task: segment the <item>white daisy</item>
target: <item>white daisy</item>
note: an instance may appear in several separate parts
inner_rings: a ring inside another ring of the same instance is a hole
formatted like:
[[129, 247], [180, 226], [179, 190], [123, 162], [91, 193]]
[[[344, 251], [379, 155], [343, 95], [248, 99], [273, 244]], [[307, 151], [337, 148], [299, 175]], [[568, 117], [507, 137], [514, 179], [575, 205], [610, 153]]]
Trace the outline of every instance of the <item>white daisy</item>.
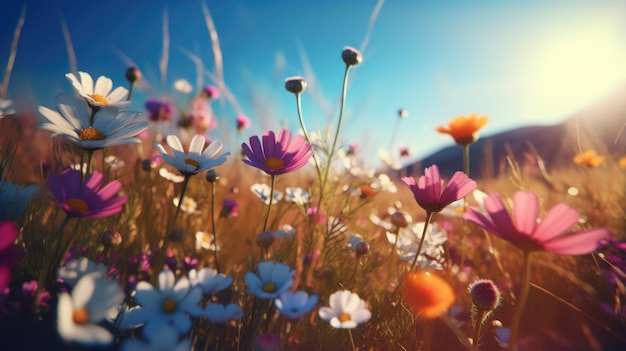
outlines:
[[[269, 206], [270, 200], [271, 187], [264, 183], [256, 183], [251, 186], [251, 190], [261, 201]], [[277, 203], [279, 201], [283, 198], [283, 194], [281, 191], [275, 190], [273, 196], [273, 203]]]
[[311, 202], [311, 197], [309, 193], [305, 189], [298, 187], [286, 187], [285, 190], [285, 201], [295, 203], [300, 206], [304, 206]]
[[81, 96], [92, 106], [99, 108], [106, 106], [109, 106], [119, 108], [125, 108], [129, 106], [131, 102], [126, 100], [129, 91], [123, 87], [117, 87], [112, 92], [113, 84], [110, 78], [103, 76], [98, 77], [96, 81], [95, 86], [91, 75], [85, 72], [79, 72], [79, 77], [77, 77], [72, 73], [68, 73], [64, 76], [69, 79], [77, 93]]
[[232, 320], [238, 320], [243, 317], [243, 313], [239, 305], [232, 303], [227, 305], [223, 305], [215, 303], [210, 303], [206, 308], [204, 316], [209, 320], [214, 323], [225, 323]]
[[[198, 211], [197, 210], [197, 205], [196, 201], [192, 198], [187, 196], [183, 196], [182, 202], [180, 205], [180, 209], [184, 212], [188, 214], [198, 214], [202, 212]], [[178, 207], [180, 200], [180, 196], [176, 196], [175, 198], [174, 196], [173, 202], [174, 206]]]
[[165, 168], [160, 168], [159, 171], [159, 175], [171, 182], [176, 183], [182, 183], [184, 180], [184, 176], [179, 175], [172, 172], [170, 172]]
[[[441, 262], [444, 251], [442, 244], [447, 241], [447, 232], [435, 223], [431, 223], [428, 227], [424, 241], [417, 261], [419, 266], [424, 269], [443, 269]], [[418, 249], [425, 223], [426, 222], [421, 222], [408, 226], [410, 227], [400, 229], [400, 233], [397, 237], [394, 233], [387, 232], [387, 240], [393, 245], [396, 240], [396, 252], [400, 260], [407, 261], [411, 261], [414, 259]]]
[[58, 276], [62, 278], [65, 283], [73, 287], [83, 276], [96, 272], [103, 278], [107, 271], [107, 267], [100, 263], [96, 264], [95, 262], [89, 260], [85, 257], [81, 257], [81, 258], [73, 260], [68, 261], [65, 266], [58, 268]]
[[112, 155], [110, 155], [105, 157], [104, 161], [108, 164], [111, 170], [112, 171], [116, 171], [122, 169], [125, 165], [124, 161]]
[[198, 231], [195, 236], [196, 238], [196, 250], [200, 252], [200, 249], [204, 249], [214, 251], [219, 251], [220, 247], [216, 245], [213, 241], [212, 237], [209, 234], [202, 231]]
[[245, 279], [248, 286], [248, 291], [254, 294], [257, 298], [266, 299], [275, 299], [283, 292], [291, 288], [294, 282], [293, 276], [296, 272], [287, 265], [283, 263], [275, 263], [271, 261], [262, 261], [258, 263], [257, 275], [251, 272], [246, 272]]
[[12, 101], [8, 99], [0, 99], [0, 119], [1, 119], [7, 116], [15, 114], [15, 110], [12, 106]]
[[329, 322], [332, 327], [339, 329], [352, 329], [359, 325], [368, 321], [371, 317], [371, 313], [366, 307], [365, 301], [359, 297], [359, 295], [348, 290], [340, 290], [330, 295], [329, 302], [330, 307], [321, 307], [319, 310], [319, 316], [324, 320]]
[[233, 283], [233, 278], [220, 273], [218, 275], [217, 271], [211, 268], [206, 267], [199, 270], [191, 269], [188, 274], [191, 286], [193, 287], [198, 286], [200, 287], [204, 295], [213, 295], [229, 287]]
[[74, 342], [87, 345], [110, 345], [114, 340], [113, 335], [104, 328], [96, 324], [102, 321], [110, 310], [121, 303], [124, 298], [124, 294], [117, 280], [106, 280], [98, 273], [92, 273], [82, 277], [75, 286], [71, 294], [62, 292], [59, 297], [57, 314], [58, 318], [57, 329], [62, 339], [67, 342]]
[[394, 182], [390, 179], [388, 175], [383, 173], [384, 174], [379, 174], [379, 175], [376, 179], [371, 185], [372, 188], [376, 190], [385, 191], [392, 193], [396, 193], [397, 192], [397, 188]]
[[274, 301], [275, 305], [279, 312], [288, 318], [294, 320], [299, 318], [305, 314], [309, 313], [318, 302], [318, 295], [309, 295], [304, 291], [298, 291], [294, 292], [287, 290], [280, 294], [280, 297]]
[[66, 140], [80, 148], [87, 150], [96, 150], [118, 145], [142, 142], [136, 136], [148, 128], [148, 123], [139, 112], [123, 111], [111, 108], [103, 108], [97, 111], [93, 117], [87, 104], [84, 100], [75, 98], [66, 94], [61, 94], [57, 98], [60, 113], [40, 105], [38, 109], [45, 121], [38, 127], [50, 131], [56, 135], [60, 135]]
[[223, 147], [222, 143], [218, 140], [211, 142], [206, 149], [204, 149], [205, 141], [205, 137], [201, 135], [195, 135], [190, 144], [188, 153], [185, 152], [181, 143], [177, 136], [169, 134], [166, 138], [166, 142], [173, 152], [173, 156], [169, 154], [161, 144], [154, 145], [163, 153], [159, 156], [169, 164], [177, 169], [184, 175], [194, 175], [205, 170], [221, 165], [226, 161], [226, 156], [231, 154], [228, 152], [222, 152]]
[[142, 307], [128, 312], [125, 318], [126, 322], [132, 325], [144, 323], [144, 333], [150, 335], [157, 330], [168, 325], [174, 328], [180, 333], [186, 333], [191, 329], [192, 323], [189, 316], [198, 317], [204, 312], [198, 305], [202, 296], [202, 290], [198, 287], [192, 288], [187, 277], [183, 277], [176, 281], [174, 273], [170, 269], [165, 269], [159, 274], [158, 281], [158, 289], [156, 289], [146, 281], [140, 281], [137, 285], [133, 299]]

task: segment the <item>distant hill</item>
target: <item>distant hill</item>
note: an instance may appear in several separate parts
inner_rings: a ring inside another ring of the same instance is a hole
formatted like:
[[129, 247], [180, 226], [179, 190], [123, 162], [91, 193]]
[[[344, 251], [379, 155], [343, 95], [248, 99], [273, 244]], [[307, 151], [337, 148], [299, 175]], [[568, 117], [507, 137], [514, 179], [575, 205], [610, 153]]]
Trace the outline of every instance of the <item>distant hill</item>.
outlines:
[[[617, 157], [626, 155], [626, 131], [623, 127], [626, 123], [626, 87], [613, 95], [558, 124], [547, 126], [528, 126], [481, 138], [470, 147], [470, 173], [473, 178], [496, 177], [505, 169], [507, 154], [521, 164], [536, 162], [536, 154], [542, 159], [548, 169], [571, 165], [572, 159], [579, 151], [578, 139], [583, 150], [594, 149], [600, 154]], [[461, 146], [453, 145], [440, 150], [407, 167], [408, 171], [414, 175], [422, 174], [423, 168], [437, 164], [443, 175], [450, 177], [455, 171], [463, 169], [463, 154]]]

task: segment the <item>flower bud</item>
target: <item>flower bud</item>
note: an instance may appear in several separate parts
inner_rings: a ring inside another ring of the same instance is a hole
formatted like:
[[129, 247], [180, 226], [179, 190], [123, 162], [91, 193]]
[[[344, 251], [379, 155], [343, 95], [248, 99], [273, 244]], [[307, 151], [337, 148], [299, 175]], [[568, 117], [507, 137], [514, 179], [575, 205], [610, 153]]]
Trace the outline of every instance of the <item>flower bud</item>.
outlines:
[[141, 167], [144, 171], [149, 172], [155, 169], [157, 165], [156, 162], [151, 159], [146, 159], [141, 161]]
[[493, 281], [485, 279], [478, 280], [470, 285], [469, 289], [471, 298], [473, 303], [478, 311], [492, 311], [499, 305], [501, 297], [501, 293]]
[[120, 233], [114, 230], [109, 229], [103, 232], [101, 237], [101, 241], [103, 245], [107, 248], [111, 248], [120, 246], [122, 242], [122, 237]]
[[202, 93], [206, 98], [215, 99], [219, 98], [219, 90], [215, 87], [211, 85], [207, 85], [202, 89]]
[[368, 253], [370, 249], [370, 247], [368, 243], [364, 241], [360, 241], [356, 246], [355, 250], [358, 256], [360, 256], [364, 255]]
[[351, 47], [345, 47], [341, 55], [344, 62], [347, 66], [355, 66], [361, 63], [362, 61], [362, 56], [360, 52], [358, 50]]
[[208, 170], [205, 176], [206, 180], [211, 183], [215, 183], [216, 181], [220, 179], [219, 173], [216, 171], [212, 169], [211, 169], [209, 170]]
[[275, 236], [273, 232], [269, 231], [265, 231], [257, 235], [256, 240], [256, 244], [260, 247], [266, 249], [268, 249], [273, 243], [275, 239]]
[[399, 109], [398, 114], [400, 118], [405, 119], [409, 117], [409, 112], [407, 110], [403, 109]]
[[176, 229], [172, 229], [169, 234], [168, 237], [171, 242], [177, 242], [175, 243], [182, 242], [184, 239], [184, 233], [182, 229], [180, 228], [174, 228]]
[[132, 84], [141, 79], [142, 75], [140, 70], [136, 67], [132, 66], [126, 70], [125, 75], [126, 79]]
[[296, 77], [291, 77], [286, 79], [285, 83], [285, 87], [287, 91], [292, 92], [290, 93], [298, 94], [302, 92], [306, 89], [307, 85], [307, 82], [303, 79], [305, 78], [298, 76], [294, 76]]
[[397, 211], [391, 215], [391, 222], [395, 227], [400, 228], [405, 228], [409, 226], [411, 224], [412, 220], [411, 216], [407, 213], [402, 211]]

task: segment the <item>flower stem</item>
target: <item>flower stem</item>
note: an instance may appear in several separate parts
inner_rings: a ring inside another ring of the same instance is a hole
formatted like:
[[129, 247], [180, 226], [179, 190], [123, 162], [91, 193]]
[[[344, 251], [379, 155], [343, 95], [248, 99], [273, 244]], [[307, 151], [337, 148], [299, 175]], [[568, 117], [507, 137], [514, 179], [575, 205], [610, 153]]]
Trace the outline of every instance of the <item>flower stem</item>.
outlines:
[[217, 250], [217, 239], [215, 221], [214, 209], [215, 207], [215, 194], [216, 192], [215, 187], [215, 183], [210, 181], [211, 185], [211, 221], [213, 237], [214, 253], [214, 257], [216, 270], [219, 274], [220, 270], [218, 261]]
[[51, 257], [48, 252], [45, 255], [43, 266], [40, 272], [37, 289], [35, 295], [33, 303], [33, 308], [37, 311], [40, 298], [49, 275], [52, 272], [57, 268], [61, 260], [57, 259], [61, 246], [63, 234], [64, 229], [70, 218], [67, 214], [66, 215], [56, 232], [52, 237], [57, 239], [56, 246]]
[[271, 177], [271, 182], [270, 191], [269, 202], [266, 215], [262, 232], [266, 231], [269, 219], [270, 212], [273, 201], [274, 194], [275, 188], [275, 181], [276, 175], [272, 174]]
[[523, 268], [521, 282], [521, 290], [519, 298], [512, 318], [511, 327], [511, 336], [509, 341], [508, 350], [513, 351], [517, 350], [517, 342], [519, 329], [521, 318], [525, 305], [528, 295], [530, 284], [530, 271], [531, 267], [530, 262], [530, 252], [524, 250], [523, 264]]
[[131, 82], [129, 88], [129, 90], [128, 95], [126, 100], [129, 101], [131, 100], [131, 96], [133, 92], [134, 84], [134, 82]]
[[469, 150], [470, 144], [467, 144], [462, 146], [463, 148], [463, 153], [464, 169], [465, 173], [469, 178], [470, 174], [470, 155]]
[[[319, 164], [317, 159], [315, 156], [315, 151], [311, 143], [310, 138], [308, 131], [304, 122], [301, 105], [301, 96], [300, 92], [295, 94], [298, 114], [300, 123], [306, 140], [311, 146], [314, 154], [313, 158], [315, 163], [316, 168], [321, 188], [322, 180], [322, 176]], [[322, 196], [322, 191], [320, 187], [320, 196]]]
[[478, 310], [475, 317], [473, 335], [473, 346], [478, 349], [478, 345], [482, 327], [484, 318], [487, 311], [483, 310]]
[[347, 329], [348, 331], [348, 333], [352, 348], [353, 351], [357, 351], [357, 349], [355, 345], [354, 339], [352, 334], [351, 329]]
[[420, 241], [416, 254], [411, 266], [410, 271], [413, 271], [416, 266], [418, 259], [419, 256], [424, 243], [427, 230], [433, 215], [433, 212], [427, 211], [425, 225], [424, 223], [424, 227]]

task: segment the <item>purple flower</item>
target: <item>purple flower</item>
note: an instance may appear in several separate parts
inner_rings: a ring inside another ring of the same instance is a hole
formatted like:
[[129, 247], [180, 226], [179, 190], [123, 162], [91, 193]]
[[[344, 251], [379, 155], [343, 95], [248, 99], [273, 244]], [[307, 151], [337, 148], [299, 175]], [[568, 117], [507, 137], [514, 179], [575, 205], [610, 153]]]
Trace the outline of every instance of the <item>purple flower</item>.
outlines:
[[173, 106], [169, 102], [162, 100], [150, 99], [145, 102], [145, 107], [149, 113], [149, 120], [154, 122], [159, 121], [166, 121], [170, 120], [173, 113]]
[[236, 121], [237, 131], [240, 132], [241, 132], [243, 129], [248, 128], [251, 126], [251, 122], [249, 118], [247, 116], [243, 115], [240, 115], [236, 117]]
[[429, 213], [439, 212], [453, 202], [459, 200], [476, 189], [477, 184], [462, 172], [456, 172], [450, 180], [444, 189], [443, 184], [438, 167], [434, 165], [424, 170], [425, 174], [416, 181], [413, 177], [403, 177], [402, 180], [411, 190], [417, 203]]
[[220, 217], [223, 218], [227, 218], [228, 216], [237, 217], [238, 215], [238, 206], [237, 202], [233, 199], [232, 199], [227, 198], [223, 200], [223, 206], [220, 212]]
[[128, 200], [128, 195], [114, 196], [122, 189], [122, 184], [116, 180], [104, 185], [104, 176], [99, 172], [93, 171], [81, 185], [81, 172], [73, 169], [67, 169], [63, 174], [50, 176], [49, 179], [50, 188], [54, 196], [56, 203], [61, 206], [68, 216], [94, 219], [106, 217], [120, 213], [123, 206]]
[[215, 99], [219, 98], [219, 96], [220, 94], [218, 89], [214, 86], [210, 85], [205, 85], [207, 86], [203, 87], [202, 92], [206, 98]]
[[312, 155], [311, 147], [303, 136], [297, 135], [291, 141], [291, 133], [289, 130], [281, 129], [276, 136], [273, 131], [266, 131], [262, 137], [262, 143], [258, 136], [253, 136], [249, 138], [250, 146], [244, 143], [242, 145], [243, 150], [248, 158], [241, 160], [247, 164], [257, 168], [271, 175], [277, 175], [292, 172], [304, 166]]

